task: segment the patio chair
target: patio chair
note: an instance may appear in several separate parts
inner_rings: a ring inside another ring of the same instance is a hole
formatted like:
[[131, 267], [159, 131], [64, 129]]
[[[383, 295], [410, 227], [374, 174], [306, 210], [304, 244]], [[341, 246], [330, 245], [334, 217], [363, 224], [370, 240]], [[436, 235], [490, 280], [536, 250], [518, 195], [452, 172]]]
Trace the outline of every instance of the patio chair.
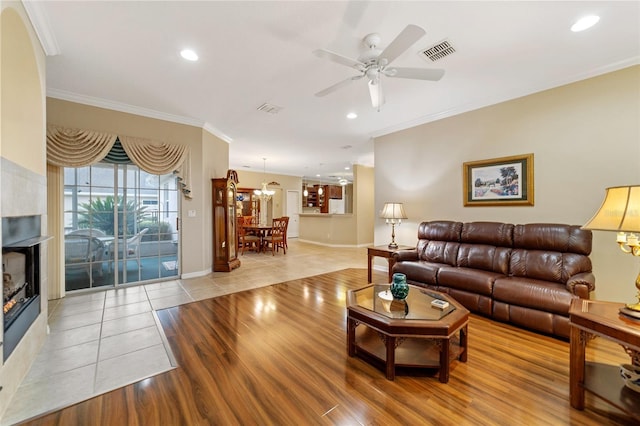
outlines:
[[103, 238], [107, 236], [106, 233], [101, 230], [93, 228], [86, 228], [82, 229], [78, 229], [71, 231], [65, 235], [71, 236], [74, 235], [86, 236], [90, 236], [99, 238]]
[[[133, 236], [125, 240], [119, 238], [117, 241], [118, 259], [127, 261], [131, 259], [135, 260], [139, 268], [140, 266], [140, 258], [139, 247], [143, 235], [149, 231], [149, 228], [145, 228]], [[109, 247], [109, 258], [110, 256], [109, 269], [111, 273], [111, 264], [114, 260], [115, 244], [111, 243]]]
[[73, 235], [67, 234], [65, 237], [65, 268], [72, 268], [76, 267], [85, 269], [86, 272], [90, 279], [92, 278], [91, 265], [94, 265], [93, 269], [98, 272], [102, 277], [102, 263], [105, 252], [105, 244], [96, 237], [85, 235]]

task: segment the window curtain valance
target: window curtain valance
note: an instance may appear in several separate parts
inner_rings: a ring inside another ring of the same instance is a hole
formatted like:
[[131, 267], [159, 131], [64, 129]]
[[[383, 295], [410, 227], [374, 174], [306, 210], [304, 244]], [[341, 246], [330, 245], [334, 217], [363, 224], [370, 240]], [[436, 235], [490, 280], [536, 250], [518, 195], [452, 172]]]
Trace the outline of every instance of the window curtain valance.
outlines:
[[117, 135], [100, 132], [78, 129], [70, 129], [49, 125], [47, 127], [47, 163], [61, 167], [84, 167], [98, 162], [104, 158], [108, 153], [117, 139]]
[[191, 199], [190, 174], [190, 149], [184, 145], [173, 144], [140, 138], [79, 129], [64, 128], [49, 124], [47, 128], [47, 163], [62, 167], [85, 167], [102, 161], [110, 152], [117, 140], [119, 140], [128, 158], [141, 169], [148, 173], [160, 175], [170, 173], [174, 173], [179, 180], [183, 194]]

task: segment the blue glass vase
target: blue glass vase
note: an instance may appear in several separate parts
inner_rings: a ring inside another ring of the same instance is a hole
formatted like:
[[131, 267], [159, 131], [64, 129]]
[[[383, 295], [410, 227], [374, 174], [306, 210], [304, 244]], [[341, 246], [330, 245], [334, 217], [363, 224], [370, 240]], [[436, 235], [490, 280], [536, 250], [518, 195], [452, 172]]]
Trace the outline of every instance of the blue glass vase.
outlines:
[[390, 288], [392, 295], [395, 299], [404, 300], [408, 296], [409, 288], [408, 283], [407, 285], [406, 275], [401, 273], [394, 273], [392, 277], [392, 282]]

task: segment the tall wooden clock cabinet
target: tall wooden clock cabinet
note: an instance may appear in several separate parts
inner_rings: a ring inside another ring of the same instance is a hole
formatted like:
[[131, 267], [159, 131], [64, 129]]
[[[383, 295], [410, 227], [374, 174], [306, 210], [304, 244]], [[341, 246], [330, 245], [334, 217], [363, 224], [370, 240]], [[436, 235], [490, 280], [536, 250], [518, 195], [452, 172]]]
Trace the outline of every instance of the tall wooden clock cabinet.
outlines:
[[240, 260], [238, 259], [237, 238], [236, 201], [238, 180], [236, 171], [232, 170], [228, 170], [226, 178], [216, 178], [212, 179], [213, 227], [213, 271], [229, 272], [240, 266]]

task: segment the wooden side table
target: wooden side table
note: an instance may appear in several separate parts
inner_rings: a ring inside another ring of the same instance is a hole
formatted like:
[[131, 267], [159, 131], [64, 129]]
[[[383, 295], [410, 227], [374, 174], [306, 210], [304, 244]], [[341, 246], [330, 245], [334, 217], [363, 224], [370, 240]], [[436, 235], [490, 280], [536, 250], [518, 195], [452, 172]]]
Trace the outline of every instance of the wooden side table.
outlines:
[[623, 304], [610, 302], [577, 299], [572, 302], [569, 312], [571, 329], [570, 334], [570, 399], [572, 407], [580, 410], [584, 409], [585, 395], [585, 390], [604, 400], [635, 419], [640, 419], [640, 394], [635, 392], [624, 385], [619, 373], [619, 366], [592, 362], [585, 362], [585, 350], [587, 342], [597, 337], [608, 339], [621, 345], [631, 358], [631, 364], [640, 365], [640, 322], [629, 319], [618, 313]]
[[371, 283], [372, 281], [372, 260], [374, 256], [386, 258], [388, 261], [389, 266], [388, 269], [388, 282], [390, 283], [392, 279], [392, 268], [396, 261], [393, 258], [393, 253], [399, 250], [412, 249], [415, 247], [409, 246], [400, 246], [397, 248], [389, 248], [388, 245], [380, 245], [382, 246], [368, 247], [368, 282]]

